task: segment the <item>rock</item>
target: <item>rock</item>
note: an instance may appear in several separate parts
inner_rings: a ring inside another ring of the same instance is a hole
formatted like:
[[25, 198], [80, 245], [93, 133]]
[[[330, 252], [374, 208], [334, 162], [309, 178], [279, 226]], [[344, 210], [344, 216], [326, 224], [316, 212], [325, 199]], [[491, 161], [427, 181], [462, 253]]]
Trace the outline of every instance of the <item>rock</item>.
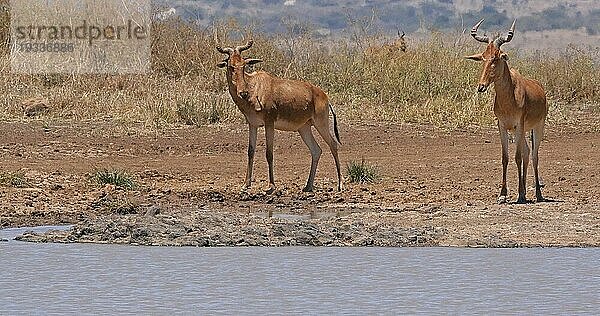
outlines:
[[159, 206], [154, 205], [149, 207], [144, 215], [147, 217], [153, 217], [161, 213], [161, 210]]
[[19, 236], [15, 237], [15, 240], [20, 241], [32, 242], [37, 243], [46, 243], [50, 242], [57, 243], [67, 243], [74, 242], [75, 239], [73, 239], [69, 231], [51, 230], [45, 233], [37, 233], [32, 231], [28, 231]]
[[115, 208], [115, 212], [118, 214], [122, 215], [137, 214], [138, 212], [138, 206], [132, 203], [128, 202], [125, 203]]
[[211, 202], [223, 202], [225, 201], [225, 197], [222, 193], [214, 191], [210, 192], [208, 192], [208, 197]]
[[43, 114], [47, 114], [49, 111], [49, 99], [42, 97], [34, 97], [22, 101], [21, 103], [24, 113], [27, 117], [34, 117]]

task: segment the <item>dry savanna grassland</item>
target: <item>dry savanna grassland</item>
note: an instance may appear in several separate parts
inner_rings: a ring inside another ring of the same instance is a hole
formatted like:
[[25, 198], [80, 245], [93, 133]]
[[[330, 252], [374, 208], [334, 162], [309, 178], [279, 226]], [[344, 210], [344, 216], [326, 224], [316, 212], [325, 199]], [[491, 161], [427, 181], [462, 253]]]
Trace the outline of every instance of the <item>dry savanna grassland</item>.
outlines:
[[[440, 245], [473, 246], [600, 246], [600, 210], [598, 180], [598, 147], [600, 143], [600, 76], [598, 48], [570, 46], [555, 52], [510, 49], [510, 43], [503, 47], [510, 55], [509, 64], [528, 77], [538, 79], [545, 88], [550, 106], [546, 137], [540, 151], [540, 171], [546, 185], [544, 192], [551, 202], [495, 205], [501, 178], [500, 144], [491, 107], [494, 91], [479, 94], [475, 91], [481, 65], [462, 58], [485, 49], [466, 34], [432, 33], [428, 40], [412, 40], [407, 34], [408, 51], [365, 54], [366, 49], [381, 42], [381, 35], [353, 31], [352, 36], [323, 39], [314, 37], [310, 31], [267, 35], [228, 20], [203, 29], [175, 17], [152, 24], [152, 71], [142, 75], [19, 75], [10, 73], [6, 35], [7, 19], [4, 15], [0, 69], [0, 227], [77, 223], [73, 232], [50, 240], [182, 245]], [[225, 74], [215, 65], [224, 58], [214, 46], [236, 46], [252, 38], [255, 44], [245, 55], [265, 60], [256, 66], [282, 77], [310, 81], [327, 92], [337, 113], [343, 145], [340, 154], [345, 171], [345, 191], [335, 192], [335, 169], [326, 145], [318, 168], [315, 193], [301, 193], [310, 167], [310, 154], [297, 133], [281, 132], [276, 133], [275, 174], [278, 190], [270, 195], [264, 193], [267, 183], [263, 136], [259, 135], [259, 149], [255, 163], [255, 184], [249, 192], [240, 193], [246, 166], [247, 127], [227, 91]], [[509, 166], [509, 196], [516, 201], [516, 169], [512, 160]], [[536, 192], [529, 188], [528, 199]]]

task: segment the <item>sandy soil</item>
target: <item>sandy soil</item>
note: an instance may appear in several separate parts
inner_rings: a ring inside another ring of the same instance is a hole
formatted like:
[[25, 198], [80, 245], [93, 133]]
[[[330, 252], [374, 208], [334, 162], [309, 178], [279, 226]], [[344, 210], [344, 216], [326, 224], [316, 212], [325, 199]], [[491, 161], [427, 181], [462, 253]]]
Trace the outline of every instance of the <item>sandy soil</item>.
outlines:
[[[374, 184], [363, 185], [346, 183], [343, 193], [335, 192], [335, 170], [332, 158], [325, 144], [319, 139], [323, 152], [316, 178], [316, 193], [301, 193], [310, 167], [310, 154], [297, 133], [276, 132], [275, 175], [279, 191], [266, 196], [267, 180], [263, 133], [259, 135], [259, 145], [255, 162], [255, 183], [248, 195], [239, 193], [245, 175], [247, 132], [245, 125], [220, 125], [198, 128], [186, 127], [151, 133], [110, 125], [86, 124], [45, 126], [40, 121], [0, 123], [0, 172], [20, 172], [25, 174], [27, 187], [0, 186], [0, 227], [29, 226], [47, 224], [78, 223], [151, 212], [181, 216], [204, 210], [237, 216], [260, 216], [268, 219], [271, 214], [279, 221], [287, 215], [301, 215], [292, 219], [323, 224], [324, 220], [354, 218], [375, 227], [431, 228], [436, 232], [428, 244], [461, 246], [600, 246], [599, 157], [600, 133], [587, 128], [550, 125], [540, 151], [540, 171], [546, 185], [543, 194], [553, 202], [495, 205], [500, 186], [501, 172], [499, 136], [495, 130], [476, 128], [449, 132], [427, 126], [384, 124], [340, 125], [343, 145], [340, 154], [343, 164], [363, 160], [377, 166], [382, 179]], [[89, 174], [100, 168], [117, 168], [133, 173], [138, 186], [135, 190], [125, 191], [109, 186], [102, 187], [89, 181]], [[516, 199], [516, 168], [512, 160], [509, 166], [509, 194], [512, 202]], [[528, 199], [534, 198], [532, 171], [528, 180]]]

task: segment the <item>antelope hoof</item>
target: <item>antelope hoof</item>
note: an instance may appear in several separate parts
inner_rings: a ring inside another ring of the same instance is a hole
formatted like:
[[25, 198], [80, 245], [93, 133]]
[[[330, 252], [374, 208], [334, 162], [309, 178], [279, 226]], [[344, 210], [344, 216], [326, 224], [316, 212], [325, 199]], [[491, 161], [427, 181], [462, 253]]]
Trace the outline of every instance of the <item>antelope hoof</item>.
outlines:
[[519, 196], [518, 201], [517, 199], [517, 204], [525, 204], [527, 201], [525, 197], [523, 196]]
[[538, 184], [539, 188], [543, 188], [545, 187], [545, 183], [541, 177], [540, 178], [538, 182]]
[[269, 189], [268, 190], [267, 189], [265, 193], [269, 195], [274, 193], [276, 189], [275, 185], [270, 185]]
[[547, 200], [540, 194], [541, 195], [537, 195], [536, 198], [536, 202], [546, 202]]
[[308, 185], [304, 187], [302, 191], [305, 192], [313, 192], [313, 188], [312, 186], [308, 186]]
[[499, 196], [498, 200], [498, 204], [505, 204], [507, 203], [507, 199], [508, 200], [506, 195], [502, 195], [500, 196]]

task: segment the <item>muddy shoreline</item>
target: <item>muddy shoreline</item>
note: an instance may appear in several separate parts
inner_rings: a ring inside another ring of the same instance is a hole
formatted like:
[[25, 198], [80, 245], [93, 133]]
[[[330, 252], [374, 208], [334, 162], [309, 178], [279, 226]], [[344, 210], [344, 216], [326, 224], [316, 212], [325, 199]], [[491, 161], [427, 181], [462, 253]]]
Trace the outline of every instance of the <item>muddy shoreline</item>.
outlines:
[[[335, 192], [335, 173], [331, 157], [325, 150], [319, 165], [314, 193], [301, 193], [310, 164], [310, 155], [296, 133], [277, 133], [275, 151], [277, 192], [266, 195], [266, 164], [260, 152], [265, 147], [260, 135], [255, 168], [256, 179], [251, 191], [241, 195], [239, 190], [244, 178], [246, 153], [246, 131], [244, 125], [224, 125], [166, 130], [159, 134], [123, 134], [110, 127], [71, 126], [43, 126], [37, 122], [0, 123], [0, 172], [21, 175], [22, 185], [0, 184], [0, 228], [48, 225], [75, 224], [74, 229], [67, 233], [27, 234], [19, 239], [34, 242], [84, 242], [176, 246], [445, 246], [470, 247], [600, 247], [600, 191], [596, 178], [600, 171], [597, 148], [600, 143], [600, 133], [593, 130], [577, 131], [565, 126], [550, 127], [540, 153], [540, 169], [546, 183], [544, 194], [553, 202], [496, 205], [501, 169], [497, 132], [493, 129], [446, 131], [420, 125], [341, 125], [346, 141], [340, 153], [342, 164], [363, 159], [377, 167], [381, 179], [373, 184], [346, 184], [343, 193]], [[108, 185], [100, 186], [90, 181], [90, 174], [99, 168], [114, 168], [130, 172], [137, 186], [128, 190]], [[509, 165], [509, 193], [511, 202], [515, 199], [516, 174], [514, 166]], [[529, 187], [528, 197], [532, 199], [534, 191]]]
[[390, 214], [365, 214], [323, 219], [309, 219], [303, 216], [291, 216], [267, 218], [259, 215], [219, 212], [201, 210], [193, 211], [190, 217], [183, 219], [166, 214], [119, 216], [86, 221], [77, 225], [68, 232], [52, 231], [44, 234], [26, 233], [16, 239], [22, 241], [72, 243], [70, 242], [93, 243], [105, 243], [156, 246], [195, 246], [199, 247], [232, 246], [381, 246], [385, 247], [414, 246], [436, 246], [438, 235], [443, 234], [443, 229], [431, 227], [408, 228], [377, 224], [377, 219], [386, 218]]
[[[455, 210], [439, 206], [423, 205], [419, 206], [409, 205], [397, 208], [373, 209], [363, 206], [350, 209], [343, 205], [330, 209], [321, 208], [305, 214], [278, 213], [269, 210], [254, 212], [233, 212], [194, 208], [169, 210], [155, 206], [122, 210], [117, 214], [108, 214], [86, 219], [76, 224], [68, 231], [51, 231], [44, 233], [27, 232], [15, 239], [30, 242], [123, 244], [141, 246], [184, 246], [207, 247], [258, 246], [320, 246], [349, 247], [362, 246], [395, 247], [427, 247], [431, 246], [504, 248], [527, 247], [599, 247], [600, 243], [597, 239], [584, 242], [574, 242], [566, 236], [556, 235], [554, 224], [540, 225], [536, 230], [546, 238], [530, 237], [523, 241], [523, 235], [537, 233], [517, 228], [520, 223], [515, 223], [508, 230], [482, 234], [483, 228], [477, 227], [471, 231], [465, 231], [448, 223], [440, 224], [435, 218], [446, 218], [465, 210]], [[524, 209], [527, 205], [511, 205], [506, 211]], [[485, 217], [489, 210], [473, 210], [480, 217]], [[566, 227], [573, 233], [582, 232], [578, 227]], [[407, 225], [407, 218], [421, 218]], [[555, 207], [560, 208], [561, 204], [555, 203]]]

